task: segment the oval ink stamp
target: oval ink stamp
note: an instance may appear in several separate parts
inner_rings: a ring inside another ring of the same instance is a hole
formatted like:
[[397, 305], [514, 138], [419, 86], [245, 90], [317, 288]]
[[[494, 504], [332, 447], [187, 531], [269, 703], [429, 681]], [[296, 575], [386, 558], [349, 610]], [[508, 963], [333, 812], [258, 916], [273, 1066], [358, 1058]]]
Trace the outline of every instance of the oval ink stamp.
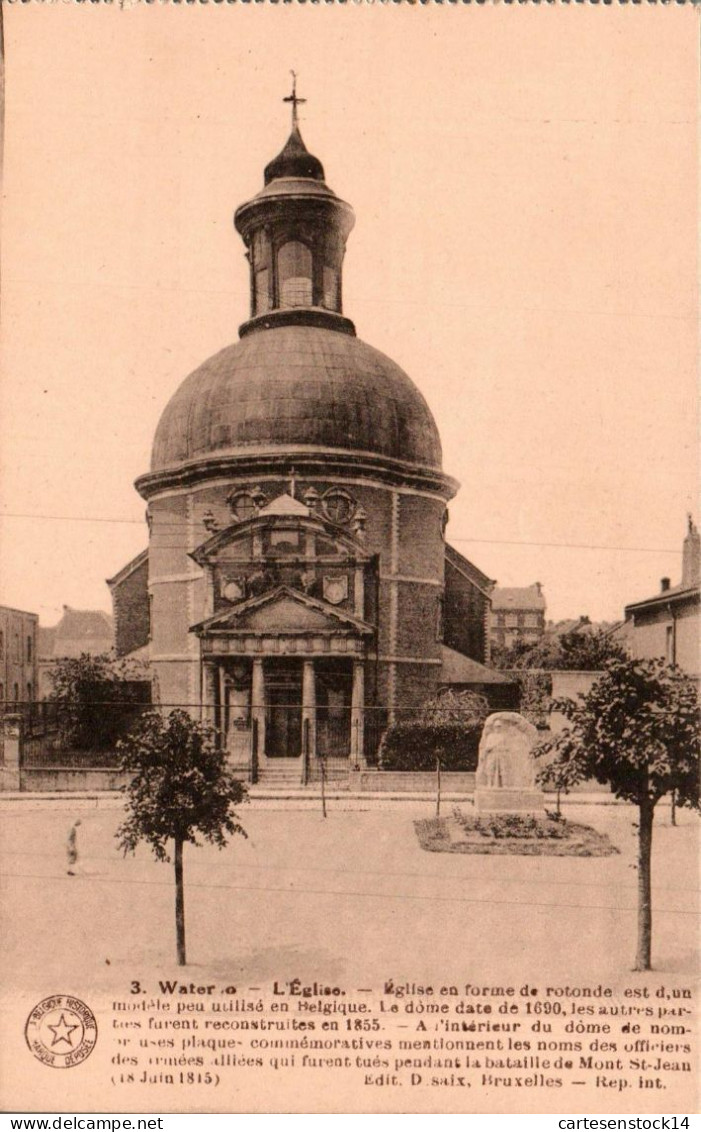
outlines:
[[25, 1028], [25, 1037], [31, 1053], [42, 1063], [55, 1068], [69, 1068], [79, 1064], [91, 1054], [97, 1039], [97, 1024], [94, 1014], [84, 1002], [70, 995], [54, 995], [41, 1000], [30, 1013]]

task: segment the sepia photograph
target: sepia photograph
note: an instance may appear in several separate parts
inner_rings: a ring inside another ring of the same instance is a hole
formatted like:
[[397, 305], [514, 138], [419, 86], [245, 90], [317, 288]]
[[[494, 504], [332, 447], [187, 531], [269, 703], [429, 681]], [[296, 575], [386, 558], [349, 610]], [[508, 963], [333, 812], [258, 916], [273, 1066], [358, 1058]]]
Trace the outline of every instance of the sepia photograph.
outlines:
[[692, 5], [285, 3], [6, 3], [2, 3], [3, 87], [0, 445], [0, 905], [4, 929], [0, 999], [0, 1101], [4, 1112], [188, 1114], [689, 1114], [698, 1110], [700, 508], [698, 490], [698, 19]]

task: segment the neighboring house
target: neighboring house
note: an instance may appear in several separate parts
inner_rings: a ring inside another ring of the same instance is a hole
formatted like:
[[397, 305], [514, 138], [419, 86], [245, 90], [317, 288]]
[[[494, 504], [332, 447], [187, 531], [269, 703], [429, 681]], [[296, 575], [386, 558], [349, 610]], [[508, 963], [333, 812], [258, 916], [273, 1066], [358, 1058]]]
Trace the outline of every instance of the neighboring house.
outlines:
[[626, 619], [616, 622], [609, 626], [605, 630], [605, 636], [610, 640], [623, 648], [630, 653], [631, 639], [633, 631], [632, 619], [626, 618]]
[[107, 613], [99, 610], [80, 610], [64, 605], [62, 618], [55, 626], [47, 627], [40, 626], [38, 633], [39, 671], [38, 698], [45, 699], [52, 691], [51, 668], [58, 659], [76, 658], [84, 654], [98, 655], [110, 651], [114, 646], [114, 633], [112, 619]]
[[701, 570], [701, 535], [689, 515], [687, 533], [683, 547], [682, 579], [678, 585], [672, 586], [669, 577], [662, 578], [659, 592], [651, 597], [626, 605], [625, 612], [628, 646], [632, 655], [642, 658], [661, 657], [683, 668], [692, 675], [699, 675], [700, 588]]
[[36, 698], [38, 682], [38, 657], [37, 652], [38, 614], [0, 605], [0, 710], [12, 710], [13, 706]]
[[504, 648], [510, 648], [518, 641], [531, 644], [537, 642], [542, 636], [545, 630], [545, 616], [546, 604], [541, 584], [537, 582], [527, 587], [497, 587], [492, 591], [491, 644]]
[[602, 633], [608, 634], [621, 623], [599, 622], [592, 622], [588, 616], [582, 614], [580, 617], [567, 619], [557, 622], [548, 622], [546, 626], [546, 633], [561, 637], [568, 633], [575, 632], [587, 635]]

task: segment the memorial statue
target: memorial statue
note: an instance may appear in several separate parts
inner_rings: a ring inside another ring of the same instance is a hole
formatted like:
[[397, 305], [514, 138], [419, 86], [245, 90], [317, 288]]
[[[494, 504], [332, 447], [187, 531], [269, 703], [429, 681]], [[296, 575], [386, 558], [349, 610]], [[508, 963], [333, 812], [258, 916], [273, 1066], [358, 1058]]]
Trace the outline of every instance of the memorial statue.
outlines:
[[486, 720], [479, 746], [476, 788], [523, 790], [534, 790], [536, 783], [536, 764], [530, 752], [537, 741], [537, 729], [517, 712], [500, 712], [490, 715]]

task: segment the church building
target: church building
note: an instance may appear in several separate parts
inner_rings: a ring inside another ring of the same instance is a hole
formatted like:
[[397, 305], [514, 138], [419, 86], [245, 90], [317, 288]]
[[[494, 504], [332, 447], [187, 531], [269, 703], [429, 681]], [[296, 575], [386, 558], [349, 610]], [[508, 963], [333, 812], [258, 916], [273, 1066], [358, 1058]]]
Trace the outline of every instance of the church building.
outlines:
[[[207, 360], [185, 380], [164, 409], [154, 440], [150, 470], [135, 485], [148, 504], [149, 550], [111, 580], [116, 626], [149, 623], [148, 654], [156, 703], [191, 706], [219, 727], [234, 765], [248, 767], [254, 750], [261, 777], [283, 759], [326, 756], [360, 767], [374, 761], [381, 730], [449, 685], [488, 690], [496, 707], [508, 706], [512, 686], [488, 666], [491, 580], [446, 543], [447, 506], [459, 485], [443, 470], [439, 433], [425, 398], [398, 365], [359, 338], [343, 307], [343, 261], [354, 212], [327, 184], [321, 162], [307, 150], [300, 133], [293, 90], [291, 133], [282, 151], [265, 168], [263, 189], [235, 211], [234, 224], [244, 243], [250, 270], [250, 316], [239, 328], [239, 340]], [[131, 636], [133, 648], [147, 643]]]

